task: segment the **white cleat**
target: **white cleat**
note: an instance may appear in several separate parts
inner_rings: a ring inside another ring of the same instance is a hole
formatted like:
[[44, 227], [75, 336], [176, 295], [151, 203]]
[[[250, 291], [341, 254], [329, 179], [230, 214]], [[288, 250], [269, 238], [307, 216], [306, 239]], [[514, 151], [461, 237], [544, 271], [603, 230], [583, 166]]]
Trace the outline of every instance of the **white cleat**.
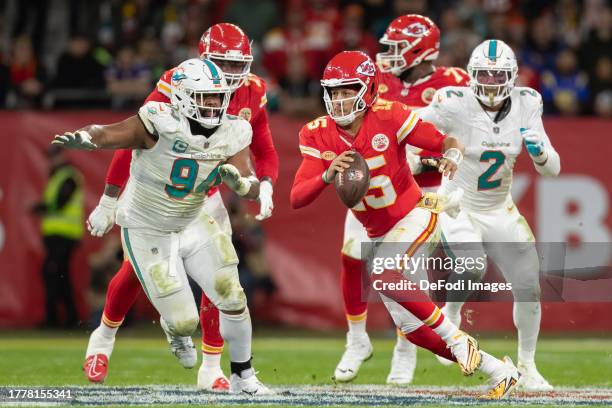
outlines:
[[518, 369], [521, 374], [521, 381], [518, 387], [521, 391], [538, 392], [545, 392], [552, 391], [554, 387], [540, 374], [533, 362], [529, 363], [524, 363], [518, 362]]
[[461, 370], [464, 375], [468, 376], [474, 373], [475, 370], [480, 366], [482, 357], [479, 351], [479, 347], [478, 343], [474, 338], [459, 330], [449, 345], [451, 352], [456, 358]]
[[391, 365], [391, 369], [386, 381], [387, 384], [400, 385], [406, 385], [412, 382], [416, 365], [417, 353], [416, 346], [407, 340], [399, 337], [394, 349]]
[[243, 371], [243, 375], [247, 378], [243, 378], [236, 374], [232, 373], [230, 377], [230, 385], [229, 392], [232, 394], [246, 394], [251, 396], [270, 395], [274, 395], [274, 392], [259, 381], [253, 368]]
[[[447, 314], [446, 306], [441, 309], [442, 314], [444, 314], [445, 318], [447, 318], [458, 328], [460, 328], [461, 322], [461, 315], [460, 313], [456, 314]], [[439, 362], [443, 365], [448, 366], [455, 364], [456, 363], [452, 361], [440, 356], [436, 355], [435, 356]]]
[[514, 365], [511, 359], [507, 355], [503, 359], [503, 364], [500, 365], [499, 372], [494, 374], [491, 378], [491, 382], [492, 386], [486, 394], [480, 396], [480, 398], [494, 400], [498, 400], [506, 398], [522, 381], [522, 377], [518, 370]]
[[175, 356], [179, 362], [184, 368], [189, 369], [193, 368], [197, 363], [197, 352], [190, 336], [182, 337], [176, 336], [169, 334], [169, 330], [165, 320], [160, 318], [160, 324], [166, 335], [167, 340], [170, 346], [170, 350]]
[[216, 392], [228, 392], [230, 388], [230, 384], [228, 379], [224, 374], [220, 367], [206, 367], [202, 364], [198, 372], [197, 384], [197, 388], [201, 390]]
[[346, 349], [342, 357], [335, 370], [332, 380], [339, 382], [348, 382], [356, 378], [360, 367], [362, 363], [372, 357], [373, 353], [373, 347], [367, 334], [357, 336], [347, 333], [347, 340]]

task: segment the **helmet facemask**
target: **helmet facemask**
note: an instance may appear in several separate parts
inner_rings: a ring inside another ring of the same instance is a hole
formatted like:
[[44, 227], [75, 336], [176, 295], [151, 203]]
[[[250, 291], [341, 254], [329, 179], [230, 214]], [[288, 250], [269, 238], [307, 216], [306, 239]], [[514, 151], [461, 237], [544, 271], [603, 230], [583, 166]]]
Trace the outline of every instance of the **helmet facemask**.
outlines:
[[253, 60], [253, 55], [244, 55], [241, 53], [234, 53], [228, 52], [227, 54], [211, 53], [206, 53], [202, 55], [203, 58], [207, 58], [213, 61], [223, 72], [227, 83], [232, 93], [242, 86], [246, 81], [250, 71], [251, 64]]
[[[377, 54], [376, 59], [381, 72], [388, 72], [396, 76], [400, 76], [405, 71], [418, 65], [425, 60], [435, 60], [438, 56], [439, 52], [432, 48], [424, 51], [420, 44], [422, 39], [418, 38], [411, 43], [406, 40], [390, 40], [385, 35], [379, 42], [388, 47], [386, 52]], [[413, 59], [410, 58], [410, 53], [418, 56]], [[407, 63], [407, 59], [412, 62]]]
[[[224, 91], [197, 91], [181, 87], [175, 90], [173, 97], [176, 99], [176, 104], [181, 114], [199, 123], [204, 127], [210, 129], [221, 125], [224, 119], [225, 113], [229, 104], [231, 94], [228, 88]], [[215, 95], [219, 98], [210, 98]]]
[[[367, 87], [360, 79], [355, 79], [351, 80], [325, 80], [321, 81], [324, 92], [323, 98], [325, 103], [326, 109], [331, 118], [340, 126], [346, 126], [353, 122], [356, 118], [358, 113], [366, 110], [367, 104], [364, 99]], [[332, 90], [335, 88], [353, 89], [357, 92], [354, 96], [338, 98], [332, 98]]]
[[511, 92], [514, 87], [514, 83], [516, 78], [517, 70], [508, 68], [486, 68], [469, 66], [468, 71], [470, 78], [470, 86], [477, 99], [487, 106], [492, 107], [499, 104], [509, 97]]

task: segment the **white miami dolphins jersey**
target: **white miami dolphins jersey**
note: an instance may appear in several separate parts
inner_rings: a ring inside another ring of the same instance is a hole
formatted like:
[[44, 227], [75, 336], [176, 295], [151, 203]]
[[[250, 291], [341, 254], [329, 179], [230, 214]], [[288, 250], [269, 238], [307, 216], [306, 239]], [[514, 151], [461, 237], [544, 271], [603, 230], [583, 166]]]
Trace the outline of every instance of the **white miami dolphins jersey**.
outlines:
[[479, 211], [500, 208], [510, 197], [513, 169], [516, 159], [523, 147], [521, 128], [534, 130], [542, 134], [547, 148], [554, 151], [545, 132], [541, 118], [542, 112], [542, 100], [538, 91], [525, 87], [515, 87], [510, 94], [510, 106], [506, 105], [496, 116], [485, 111], [475, 97], [469, 87], [446, 87], [438, 90], [429, 106], [418, 113], [421, 118], [432, 123], [443, 132], [460, 140], [465, 146], [464, 160], [459, 167], [453, 179], [443, 178], [442, 186], [450, 192], [460, 186], [465, 191], [460, 207]]
[[133, 149], [129, 181], [119, 203], [117, 213], [117, 225], [128, 228], [147, 228], [167, 232], [180, 231], [192, 221], [198, 214], [210, 188], [220, 183], [221, 179], [218, 173], [218, 166], [250, 145], [253, 130], [248, 122], [230, 114], [210, 137], [192, 134], [188, 120], [173, 109], [171, 104], [156, 102], [149, 102], [140, 108], [138, 114], [148, 132], [159, 137], [157, 142], [151, 149]]

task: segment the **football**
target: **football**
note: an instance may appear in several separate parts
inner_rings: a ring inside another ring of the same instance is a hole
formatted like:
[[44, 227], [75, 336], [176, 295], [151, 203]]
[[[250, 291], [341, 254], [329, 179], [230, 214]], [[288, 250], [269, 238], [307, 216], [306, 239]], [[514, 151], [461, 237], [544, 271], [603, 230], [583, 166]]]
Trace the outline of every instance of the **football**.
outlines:
[[349, 208], [351, 208], [358, 204], [359, 202], [364, 196], [369, 188], [370, 175], [367, 163], [363, 157], [363, 156], [356, 152], [351, 157], [355, 158], [351, 165], [351, 166], [341, 173], [337, 173], [335, 177], [335, 189], [341, 201]]

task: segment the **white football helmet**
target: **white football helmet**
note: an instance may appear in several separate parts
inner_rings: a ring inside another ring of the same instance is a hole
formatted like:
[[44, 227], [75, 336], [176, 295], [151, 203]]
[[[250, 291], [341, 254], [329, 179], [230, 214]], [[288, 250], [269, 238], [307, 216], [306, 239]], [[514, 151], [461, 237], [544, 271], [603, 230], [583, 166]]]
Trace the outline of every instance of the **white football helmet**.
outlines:
[[508, 97], [513, 89], [518, 70], [517, 61], [513, 50], [501, 40], [487, 40], [477, 46], [472, 53], [467, 68], [468, 73], [470, 77], [470, 87], [476, 97], [484, 104], [488, 106], [493, 106], [497, 105]]
[[[171, 102], [181, 114], [200, 123], [206, 128], [213, 128], [220, 125], [224, 119], [226, 111], [230, 101], [231, 91], [226, 82], [223, 72], [211, 60], [193, 58], [183, 62], [174, 70], [171, 80]], [[209, 95], [219, 95], [219, 103], [210, 101]]]

